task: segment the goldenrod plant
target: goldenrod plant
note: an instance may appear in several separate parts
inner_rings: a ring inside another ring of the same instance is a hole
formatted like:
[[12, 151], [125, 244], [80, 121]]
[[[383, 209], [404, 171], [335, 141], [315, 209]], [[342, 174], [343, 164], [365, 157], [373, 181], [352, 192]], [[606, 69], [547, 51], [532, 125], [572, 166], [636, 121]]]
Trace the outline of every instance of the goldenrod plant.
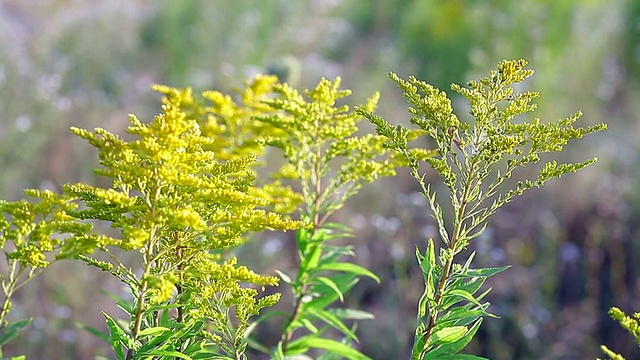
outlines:
[[258, 156], [264, 153], [264, 147], [258, 138], [278, 130], [268, 125], [253, 120], [253, 116], [263, 116], [272, 110], [263, 102], [273, 95], [272, 87], [279, 83], [277, 76], [259, 75], [245, 83], [244, 89], [239, 89], [233, 94], [225, 94], [216, 90], [209, 90], [202, 92], [201, 97], [194, 96], [192, 88], [179, 89], [161, 85], [154, 85], [153, 89], [165, 95], [162, 100], [163, 105], [176, 104], [188, 118], [197, 120], [202, 135], [217, 140], [207, 145], [207, 149], [215, 152], [218, 160], [228, 160], [238, 156], [253, 154]]
[[[0, 200], [0, 249], [3, 255], [0, 276], [0, 284], [2, 288], [2, 301], [0, 305], [0, 357], [2, 357], [2, 347], [18, 335], [19, 331], [30, 324], [31, 318], [8, 322], [8, 316], [12, 306], [12, 297], [21, 288], [50, 265], [54, 261], [67, 258], [72, 258], [90, 251], [91, 247], [87, 248], [85, 244], [99, 244], [105, 239], [101, 236], [87, 235], [92, 225], [79, 223], [69, 213], [78, 208], [71, 197], [57, 195], [50, 191], [42, 191], [31, 189], [24, 193], [34, 201], [21, 200], [13, 202]], [[14, 357], [15, 360], [23, 357]]]
[[[635, 313], [630, 317], [617, 307], [612, 307], [609, 311], [609, 315], [621, 325], [634, 339], [637, 345], [640, 347], [640, 313]], [[604, 354], [609, 357], [610, 360], [625, 360], [625, 357], [613, 351], [606, 346], [602, 344], [601, 349]]]
[[[98, 149], [101, 167], [96, 171], [112, 180], [112, 188], [104, 189], [83, 184], [67, 185], [66, 191], [80, 199], [83, 207], [72, 214], [80, 219], [106, 222], [121, 232], [120, 237], [111, 239], [109, 246], [98, 246], [97, 250], [106, 253], [108, 261], [86, 256], [80, 258], [88, 263], [110, 273], [128, 287], [133, 297], [133, 303], [119, 302], [120, 307], [128, 314], [127, 326], [123, 327], [112, 316], [105, 314], [109, 328], [108, 339], [118, 359], [152, 358], [156, 359], [193, 358], [242, 359], [246, 346], [244, 332], [247, 328], [249, 318], [278, 300], [279, 294], [258, 297], [259, 289], [240, 285], [244, 283], [260, 286], [277, 284], [277, 277], [258, 275], [244, 266], [238, 265], [236, 258], [222, 259], [221, 250], [238, 246], [247, 240], [246, 233], [271, 229], [296, 229], [300, 223], [265, 210], [270, 201], [250, 193], [254, 177], [248, 166], [256, 160], [255, 155], [241, 155], [222, 161], [210, 149], [217, 139], [203, 135], [198, 121], [182, 111], [183, 99], [178, 91], [163, 101], [163, 112], [147, 125], [132, 116], [127, 131], [135, 139], [126, 141], [104, 129], [97, 129], [93, 132], [76, 128], [71, 130]], [[111, 247], [138, 254], [140, 269], [124, 263]]]
[[[453, 83], [451, 88], [470, 102], [471, 123], [463, 122], [453, 111], [451, 103], [445, 92], [413, 77], [404, 79], [393, 73], [389, 75], [402, 91], [409, 104], [410, 122], [418, 127], [436, 145], [433, 150], [410, 147], [410, 131], [400, 125], [392, 126], [389, 122], [365, 109], [357, 108], [355, 112], [366, 117], [375, 125], [378, 134], [388, 139], [387, 145], [406, 160], [420, 186], [438, 226], [441, 244], [437, 247], [433, 239], [428, 239], [425, 251], [415, 249], [418, 263], [424, 275], [425, 289], [418, 305], [417, 325], [411, 360], [441, 359], [482, 359], [479, 356], [458, 354], [472, 339], [485, 316], [494, 316], [487, 310], [489, 303], [483, 300], [489, 290], [479, 291], [486, 279], [508, 268], [473, 268], [474, 251], [461, 262], [459, 258], [472, 240], [483, 233], [491, 216], [501, 207], [518, 195], [534, 187], [539, 187], [549, 180], [583, 168], [595, 162], [595, 158], [577, 163], [558, 164], [555, 160], [546, 160], [535, 179], [522, 179], [511, 188], [508, 181], [517, 169], [540, 163], [542, 154], [562, 151], [569, 141], [606, 128], [604, 123], [583, 128], [572, 126], [580, 116], [579, 112], [556, 122], [528, 121], [513, 121], [516, 116], [533, 111], [536, 107], [533, 101], [539, 94], [533, 91], [515, 92], [513, 85], [522, 82], [533, 74], [533, 70], [526, 69], [526, 60], [504, 60], [486, 77], [469, 82], [467, 88]], [[423, 161], [428, 163], [441, 177], [448, 191], [452, 208], [451, 223], [446, 223], [439, 197], [426, 181], [420, 165]]]
[[[215, 140], [206, 145], [206, 149], [214, 152], [218, 160], [225, 160], [248, 155], [257, 157], [258, 161], [248, 164], [253, 168], [265, 165], [259, 158], [265, 153], [264, 138], [269, 137], [277, 137], [286, 135], [281, 129], [264, 122], [256, 121], [254, 117], [267, 115], [274, 111], [265, 101], [274, 95], [273, 88], [278, 82], [277, 76], [259, 75], [246, 83], [244, 88], [232, 94], [225, 94], [216, 90], [208, 90], [203, 92], [201, 98], [194, 96], [192, 88], [180, 89], [158, 85], [152, 87], [157, 91], [165, 95], [162, 100], [164, 104], [173, 103], [178, 105], [188, 118], [196, 119], [200, 127], [201, 135]], [[302, 200], [300, 195], [295, 192], [288, 186], [283, 186], [280, 180], [267, 181], [261, 181], [260, 187], [252, 187], [247, 190], [251, 193], [269, 200], [274, 211], [285, 214], [295, 211]]]
[[[264, 138], [268, 145], [281, 149], [286, 162], [274, 177], [289, 180], [300, 191], [303, 202], [300, 212], [301, 219], [306, 225], [298, 231], [296, 238], [298, 266], [295, 274], [279, 273], [285, 283], [289, 284], [294, 298], [291, 312], [286, 316], [280, 341], [272, 348], [258, 346], [262, 351], [270, 353], [273, 359], [295, 358], [312, 359], [307, 355], [310, 349], [320, 349], [326, 351], [319, 359], [347, 358], [352, 359], [369, 359], [349, 344], [358, 340], [354, 328], [344, 321], [373, 318], [368, 312], [334, 306], [335, 301], [343, 301], [345, 293], [364, 276], [379, 282], [379, 278], [364, 267], [344, 260], [344, 256], [354, 255], [353, 247], [330, 242], [350, 235], [350, 229], [343, 224], [329, 221], [330, 216], [344, 205], [346, 200], [367, 184], [380, 177], [394, 175], [397, 163], [384, 146], [385, 139], [377, 135], [357, 135], [358, 125], [364, 118], [356, 114], [346, 105], [338, 105], [352, 92], [340, 88], [341, 80], [332, 81], [323, 78], [315, 88], [302, 94], [285, 83], [274, 86], [275, 98], [263, 102], [274, 110], [272, 115], [259, 116], [255, 119], [280, 129], [283, 135]], [[363, 107], [373, 112], [379, 99], [376, 92]], [[325, 334], [332, 328], [342, 334], [343, 340], [338, 341]]]
[[[412, 360], [441, 359], [482, 359], [476, 355], [458, 354], [471, 341], [485, 316], [492, 316], [484, 299], [489, 290], [479, 291], [487, 278], [507, 268], [474, 268], [474, 252], [460, 260], [471, 241], [484, 231], [492, 214], [516, 196], [551, 179], [584, 168], [596, 160], [565, 164], [546, 159], [535, 179], [522, 179], [513, 186], [508, 185], [517, 169], [540, 163], [542, 154], [562, 151], [569, 141], [606, 128], [604, 124], [582, 128], [573, 126], [580, 113], [555, 122], [513, 121], [516, 116], [535, 110], [535, 91], [517, 92], [512, 87], [533, 74], [524, 60], [502, 62], [487, 77], [451, 88], [470, 101], [471, 123], [458, 119], [445, 93], [420, 80], [390, 75], [407, 97], [415, 130], [392, 125], [374, 113], [378, 99], [377, 92], [362, 106], [352, 109], [344, 103], [351, 91], [340, 88], [341, 82], [322, 79], [315, 88], [302, 93], [270, 76], [259, 76], [233, 95], [207, 90], [200, 99], [192, 90], [155, 86], [163, 94], [162, 113], [146, 124], [131, 115], [126, 139], [99, 127], [93, 131], [73, 127], [71, 131], [96, 148], [101, 163], [96, 172], [112, 181], [107, 189], [81, 183], [66, 185], [61, 196], [48, 191], [27, 190], [33, 201], [0, 202], [0, 243], [7, 265], [0, 267], [0, 280], [4, 296], [0, 313], [0, 348], [29, 324], [29, 320], [8, 321], [13, 294], [56, 259], [77, 259], [110, 274], [124, 285], [126, 295], [113, 297], [124, 314], [105, 314], [107, 333], [89, 329], [109, 343], [117, 360], [221, 359], [244, 360], [249, 345], [277, 359], [371, 359], [357, 349], [356, 321], [374, 317], [368, 312], [339, 306], [350, 289], [363, 277], [381, 281], [372, 271], [347, 259], [355, 253], [344, 241], [351, 235], [347, 225], [336, 222], [330, 217], [364, 186], [381, 177], [395, 175], [398, 166], [408, 166], [418, 182], [438, 225], [442, 245], [429, 238], [425, 251], [416, 248], [417, 259], [424, 276], [425, 290], [419, 302]], [[289, 313], [266, 311], [281, 298], [279, 293], [265, 295], [265, 287], [279, 284], [279, 277], [256, 273], [236, 259], [232, 250], [248, 241], [250, 234], [267, 230], [296, 230], [297, 268], [276, 272], [291, 291], [293, 299]], [[453, 214], [445, 218], [443, 207], [420, 167], [426, 161], [441, 177], [449, 193]], [[280, 314], [284, 316], [278, 343], [262, 344], [251, 338], [251, 330]], [[269, 178], [258, 178], [256, 167], [269, 146], [282, 152], [285, 164]], [[367, 118], [376, 126], [377, 134], [362, 134], [359, 124]], [[431, 149], [413, 146], [412, 141], [427, 136], [435, 146]]]

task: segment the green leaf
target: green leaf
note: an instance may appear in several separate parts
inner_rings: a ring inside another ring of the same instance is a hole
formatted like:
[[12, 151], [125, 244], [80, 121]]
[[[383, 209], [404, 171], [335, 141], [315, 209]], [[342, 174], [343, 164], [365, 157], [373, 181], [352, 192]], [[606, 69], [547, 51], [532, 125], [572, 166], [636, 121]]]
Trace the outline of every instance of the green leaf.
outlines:
[[[269, 348], [262, 344], [257, 340], [249, 336], [247, 336], [245, 340], [250, 348], [260, 351], [262, 353], [268, 354], [269, 352]], [[194, 359], [196, 359], [195, 355], [194, 357], [193, 355]]]
[[119, 296], [105, 291], [101, 291], [101, 293], [109, 298], [115, 302], [117, 306], [128, 314], [132, 316], [135, 312], [134, 308], [132, 303]]
[[348, 233], [352, 232], [352, 229], [345, 225], [340, 223], [332, 222], [327, 222], [323, 224], [323, 226], [324, 228], [341, 230], [342, 231], [346, 233]]
[[469, 308], [476, 305], [471, 303], [461, 307], [457, 307], [450, 310], [443, 314], [438, 320], [435, 328], [437, 329], [446, 327], [459, 325], [460, 326], [465, 326], [475, 321], [479, 318], [486, 315], [485, 310], [481, 309], [473, 309]]
[[319, 282], [325, 285], [335, 292], [338, 296], [341, 302], [344, 302], [343, 294], [337, 284], [330, 279], [326, 277], [315, 277], [314, 280]]
[[483, 305], [475, 298], [474, 298], [472, 294], [464, 290], [458, 289], [454, 289], [447, 291], [448, 292], [444, 295], [445, 299], [447, 297], [458, 297], [466, 300], [480, 307]]
[[211, 345], [209, 341], [204, 339], [198, 341], [194, 339], [190, 341], [186, 341], [191, 343], [188, 346], [182, 350], [183, 353], [190, 356], [195, 360], [200, 359], [208, 359], [217, 354], [217, 348]]
[[323, 349], [340, 355], [348, 359], [353, 360], [371, 360], [371, 358], [361, 353], [352, 347], [336, 341], [328, 339], [311, 337], [307, 336], [299, 339], [296, 345], [304, 347], [311, 348]]
[[171, 346], [172, 340], [179, 339], [178, 333], [174, 331], [170, 332], [164, 332], [162, 335], [158, 335], [153, 337], [136, 351], [136, 355], [148, 355], [150, 351], [159, 349], [163, 349]]
[[75, 326], [86, 331], [92, 334], [106, 343], [109, 343], [109, 335], [106, 333], [90, 326], [77, 322], [76, 322]]
[[490, 360], [487, 358], [469, 354], [454, 354], [456, 355], [451, 355], [442, 357], [441, 359], [444, 360]]
[[164, 309], [161, 314], [159, 324], [164, 326], [169, 325], [170, 325], [172, 321], [171, 322], [169, 311], [170, 313], [170, 309]]
[[310, 251], [303, 253], [302, 260], [299, 268], [305, 271], [310, 271], [314, 269], [318, 268], [318, 264], [322, 253], [322, 244], [309, 244]]
[[259, 317], [255, 320], [251, 322], [251, 323], [247, 328], [245, 332], [245, 337], [249, 338], [251, 333], [253, 332], [257, 325], [263, 322], [269, 318], [276, 316], [281, 316], [285, 318], [289, 316], [290, 316], [290, 314], [286, 312], [280, 311], [269, 311], [267, 312], [261, 313]]
[[319, 264], [320, 265], [332, 263], [337, 263], [341, 256], [354, 256], [355, 254], [353, 251], [351, 246], [332, 246], [324, 245], [324, 253], [321, 258]]
[[456, 354], [464, 348], [473, 338], [479, 327], [482, 322], [482, 317], [466, 332], [466, 334], [456, 341], [451, 343], [444, 344], [438, 347], [434, 350], [429, 351], [423, 359], [424, 360], [439, 360], [443, 358], [448, 355], [452, 355]]
[[418, 247], [416, 247], [416, 256], [420, 267], [422, 271], [425, 282], [425, 288], [421, 297], [418, 303], [418, 324], [422, 321], [427, 322], [430, 315], [429, 312], [429, 302], [433, 302], [437, 288], [438, 275], [437, 277], [438, 268], [436, 263], [435, 250], [435, 245], [433, 239], [430, 238], [424, 256], [420, 251]]
[[156, 335], [156, 334], [165, 332], [170, 330], [169, 328], [165, 327], [150, 327], [152, 328], [148, 328], [141, 330], [138, 334], [139, 336]]
[[317, 327], [308, 319], [306, 318], [304, 318], [300, 320], [300, 321], [305, 328], [310, 332], [314, 334], [319, 332], [317, 331], [319, 331]]
[[285, 356], [284, 352], [282, 348], [282, 344], [280, 341], [271, 353], [271, 359], [274, 360], [284, 360]]
[[314, 273], [322, 271], [341, 271], [351, 273], [357, 275], [369, 277], [379, 283], [381, 282], [378, 276], [369, 270], [359, 265], [353, 263], [341, 262], [342, 263], [325, 264], [318, 267], [312, 270]]
[[[454, 290], [463, 292], [469, 294], [473, 295], [483, 284], [486, 279], [485, 277], [475, 277], [465, 282], [466, 278], [459, 278], [450, 284], [445, 287], [444, 293], [443, 300], [440, 305], [440, 309], [444, 310], [448, 308], [454, 304], [462, 300], [460, 296], [452, 293]], [[475, 299], [477, 303], [477, 299], [473, 298]]]
[[[324, 308], [338, 299], [338, 295], [330, 290], [326, 285], [322, 284], [313, 285], [313, 291], [326, 295], [317, 297], [307, 303], [307, 306], [318, 308]], [[345, 293], [350, 290], [353, 286], [359, 282], [357, 275], [349, 273], [338, 273], [328, 277], [336, 283], [343, 293]]]
[[193, 360], [191, 357], [180, 352], [176, 351], [156, 350], [154, 350], [150, 352], [149, 351], [148, 355], [153, 356], [163, 356], [179, 358], [185, 360]]
[[511, 266], [505, 266], [503, 267], [484, 268], [476, 269], [468, 269], [464, 274], [465, 276], [474, 277], [490, 277], [498, 273], [508, 269]]
[[307, 335], [297, 339], [293, 341], [288, 344], [286, 349], [284, 350], [286, 358], [293, 355], [304, 354], [309, 351], [309, 347], [302, 341], [309, 337], [315, 337], [319, 334], [310, 334], [312, 335]]
[[320, 230], [316, 232], [313, 238], [313, 241], [323, 242], [326, 241], [338, 239], [342, 239], [346, 238], [353, 237], [352, 230], [345, 226], [343, 229], [334, 228], [341, 231], [335, 231], [324, 224]]
[[278, 270], [275, 270], [275, 271], [281, 278], [285, 283], [290, 284], [292, 283], [292, 281], [290, 277], [286, 274]]
[[427, 297], [430, 299], [433, 299], [435, 295], [437, 279], [438, 266], [436, 262], [435, 249], [435, 245], [433, 239], [429, 239], [429, 241], [424, 255], [421, 254], [419, 249], [420, 248], [416, 247], [416, 255], [420, 268], [423, 272], [423, 276], [425, 280]]
[[180, 331], [173, 331], [172, 334], [175, 338], [191, 337], [196, 334], [200, 331], [205, 328], [206, 324], [203, 320], [199, 319], [188, 323], [181, 323], [175, 322], [173, 326], [180, 329]]
[[0, 328], [3, 331], [0, 335], [0, 347], [7, 343], [17, 336], [18, 336], [20, 331], [31, 323], [32, 319], [23, 319], [25, 320], [20, 320], [13, 323], [10, 323], [2, 328]]
[[311, 308], [305, 306], [303, 311], [312, 316], [327, 323], [329, 325], [337, 329], [350, 338], [358, 341], [356, 335], [345, 325], [342, 322], [337, 316], [327, 310]]
[[123, 343], [128, 349], [132, 348], [132, 340], [126, 333], [117, 323], [112, 317], [105, 312], [103, 312], [103, 316], [105, 317], [109, 331], [109, 343], [114, 351], [116, 356], [117, 360], [124, 360], [125, 358], [124, 352], [122, 347]]
[[355, 309], [337, 308], [331, 308], [327, 310], [336, 315], [339, 319], [360, 320], [368, 320], [376, 318], [373, 314], [365, 311]]
[[442, 344], [450, 343], [454, 342], [458, 340], [464, 336], [468, 329], [464, 326], [451, 326], [453, 327], [448, 327], [435, 332], [431, 337], [428, 342], [427, 346], [434, 346]]
[[296, 233], [296, 243], [297, 247], [300, 251], [305, 252], [306, 250], [307, 245], [311, 236], [311, 234], [310, 230], [305, 228], [300, 228]]

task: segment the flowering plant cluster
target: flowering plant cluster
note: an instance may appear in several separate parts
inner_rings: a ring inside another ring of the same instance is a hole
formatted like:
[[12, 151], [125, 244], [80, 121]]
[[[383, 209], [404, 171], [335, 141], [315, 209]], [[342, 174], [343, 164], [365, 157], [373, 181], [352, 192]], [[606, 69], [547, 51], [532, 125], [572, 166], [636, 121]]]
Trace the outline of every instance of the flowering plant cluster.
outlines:
[[[364, 186], [383, 176], [394, 176], [398, 167], [408, 166], [421, 187], [439, 227], [441, 246], [430, 238], [425, 250], [416, 249], [418, 264], [424, 275], [425, 290], [419, 302], [412, 360], [482, 358], [458, 353], [471, 341], [485, 316], [491, 316], [482, 286], [487, 278], [507, 268], [473, 268], [474, 252], [460, 262], [461, 253], [484, 231], [492, 214], [516, 196], [547, 181], [592, 164], [596, 159], [564, 165], [548, 159], [534, 179], [522, 179], [509, 189], [514, 170], [541, 162], [541, 154], [562, 151], [569, 141], [606, 128], [604, 124], [582, 128], [573, 126], [580, 113], [555, 122], [515, 122], [516, 116], [535, 110], [536, 92], [517, 93], [512, 86], [532, 75], [524, 60], [503, 61], [489, 75], [464, 87], [454, 84], [451, 88], [469, 101], [472, 121], [466, 122], [456, 116], [446, 93], [412, 77], [406, 79], [390, 74], [408, 100], [415, 130], [392, 124], [374, 114], [379, 94], [374, 94], [365, 104], [351, 108], [345, 102], [351, 91], [340, 88], [340, 80], [322, 79], [314, 89], [300, 92], [273, 76], [257, 76], [235, 95], [206, 90], [199, 98], [191, 90], [157, 86], [153, 89], [163, 94], [162, 113], [146, 123], [131, 115], [128, 141], [104, 129], [71, 131], [97, 149], [101, 165], [95, 172], [111, 180], [111, 187], [103, 188], [81, 183], [65, 185], [63, 194], [32, 190], [25, 193], [35, 201], [0, 202], [0, 244], [6, 263], [0, 276], [4, 296], [0, 313], [0, 348], [29, 324], [29, 320], [8, 321], [12, 295], [56, 259], [75, 259], [108, 273], [124, 285], [130, 296], [115, 299], [127, 316], [122, 320], [104, 312], [108, 331], [91, 330], [110, 344], [116, 359], [245, 359], [248, 345], [276, 359], [371, 359], [357, 349], [356, 321], [374, 318], [371, 313], [339, 306], [348, 291], [363, 277], [381, 281], [373, 272], [347, 259], [355, 255], [352, 247], [332, 242], [351, 236], [349, 227], [331, 220], [331, 215]], [[228, 251], [252, 240], [250, 234], [268, 230], [296, 231], [297, 267], [294, 272], [278, 271], [274, 274], [257, 274]], [[424, 180], [423, 162], [438, 172], [449, 192], [453, 213], [446, 217], [432, 186]], [[279, 315], [283, 324], [277, 344], [262, 344], [252, 338], [253, 331]], [[281, 298], [279, 293], [264, 294], [265, 288], [283, 281], [293, 297], [289, 313], [268, 311]], [[280, 152], [285, 164], [268, 176], [262, 176], [267, 150]], [[363, 134], [359, 124], [368, 120], [376, 126], [377, 134]], [[411, 142], [426, 136], [434, 148], [415, 147]], [[105, 224], [117, 231], [102, 231]]]

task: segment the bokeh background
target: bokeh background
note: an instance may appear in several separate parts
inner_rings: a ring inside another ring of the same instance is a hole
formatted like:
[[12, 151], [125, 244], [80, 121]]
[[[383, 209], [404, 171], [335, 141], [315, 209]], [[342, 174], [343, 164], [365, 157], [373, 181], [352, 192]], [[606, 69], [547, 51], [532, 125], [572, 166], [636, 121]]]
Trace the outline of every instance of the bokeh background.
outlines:
[[[343, 77], [343, 86], [353, 90], [352, 105], [364, 101], [376, 88], [383, 93], [379, 113], [393, 122], [407, 123], [406, 104], [386, 73], [414, 74], [441, 88], [486, 74], [502, 58], [526, 58], [537, 72], [527, 85], [542, 94], [536, 116], [551, 121], [583, 110], [582, 126], [607, 121], [610, 129], [571, 145], [561, 159], [579, 161], [598, 155], [598, 164], [524, 195], [497, 213], [485, 235], [475, 242], [479, 266], [512, 265], [510, 270], [492, 279], [491, 310], [502, 318], [486, 320], [469, 351], [494, 359], [595, 359], [601, 342], [632, 359], [640, 359], [638, 347], [605, 313], [613, 304], [628, 312], [640, 311], [640, 201], [638, 177], [640, 98], [640, 0], [487, 0], [307, 0], [214, 1], [130, 0], [0, 0], [0, 198], [21, 199], [23, 188], [59, 188], [63, 183], [80, 181], [108, 185], [91, 173], [98, 161], [90, 146], [70, 135], [69, 126], [102, 127], [122, 134], [130, 112], [148, 120], [159, 111], [159, 96], [149, 90], [151, 83], [228, 91], [241, 85], [244, 79], [271, 69], [290, 69], [289, 80], [300, 87], [313, 87], [321, 77]], [[348, 295], [347, 304], [373, 312], [377, 319], [359, 325], [361, 351], [375, 359], [407, 359], [411, 348], [416, 302], [422, 291], [422, 280], [413, 255], [415, 245], [424, 246], [427, 237], [437, 234], [414, 181], [404, 172], [394, 180], [384, 179], [362, 190], [335, 219], [354, 228], [355, 261], [371, 268], [384, 280], [381, 286], [365, 280]], [[96, 354], [111, 357], [107, 346], [75, 325], [81, 323], [104, 329], [102, 310], [118, 314], [105, 292], [118, 292], [122, 287], [97, 271], [71, 262], [59, 262], [19, 292], [12, 316], [35, 318], [28, 331], [5, 349], [5, 356], [26, 353], [28, 359], [93, 359]], [[243, 260], [258, 269], [291, 268], [292, 248], [284, 235], [272, 234], [238, 250]], [[269, 340], [278, 331], [263, 328], [257, 335]], [[465, 113], [464, 102], [453, 98], [459, 113]]]

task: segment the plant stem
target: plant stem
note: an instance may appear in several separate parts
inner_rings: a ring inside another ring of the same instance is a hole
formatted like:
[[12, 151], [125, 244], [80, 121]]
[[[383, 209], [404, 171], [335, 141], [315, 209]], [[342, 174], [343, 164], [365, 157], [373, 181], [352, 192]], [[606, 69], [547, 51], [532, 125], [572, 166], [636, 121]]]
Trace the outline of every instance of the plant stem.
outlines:
[[[297, 282], [302, 282], [300, 285], [300, 290], [294, 301], [294, 309], [290, 317], [285, 326], [285, 331], [282, 335], [280, 342], [282, 343], [282, 348], [284, 352], [288, 344], [291, 340], [293, 336], [293, 332], [287, 330], [291, 324], [296, 321], [300, 314], [302, 307], [303, 303], [303, 299], [306, 294], [307, 288], [307, 283], [304, 281], [302, 281], [302, 275], [306, 273], [308, 269], [304, 269], [300, 268], [298, 272], [297, 278]], [[317, 222], [319, 219], [316, 212], [316, 216], [314, 216], [313, 230], [311, 236], [312, 237], [314, 236], [318, 227]], [[300, 263], [302, 264], [302, 260], [304, 259], [300, 259]]]
[[288, 344], [291, 340], [293, 336], [293, 332], [289, 331], [288, 330], [289, 325], [296, 321], [300, 313], [302, 306], [302, 300], [305, 295], [306, 291], [306, 284], [307, 283], [303, 284], [299, 293], [294, 302], [294, 309], [285, 327], [285, 331], [281, 338], [282, 348], [284, 352]]
[[[320, 216], [320, 211], [322, 204], [323, 193], [322, 190], [322, 163], [321, 165], [322, 151], [319, 145], [315, 150], [316, 160], [314, 166], [312, 178], [314, 194], [312, 208], [308, 210], [312, 215], [312, 228], [311, 239], [315, 234], [325, 220], [328, 214], [321, 219]], [[300, 314], [302, 308], [303, 300], [306, 294], [307, 288], [307, 283], [303, 281], [300, 285], [300, 290], [294, 301], [294, 309], [290, 317], [285, 326], [285, 330], [280, 341], [284, 352], [286, 348], [293, 336], [293, 331], [288, 331], [289, 325], [296, 321]], [[300, 268], [298, 272], [296, 282], [300, 282], [303, 276], [309, 269]], [[312, 246], [320, 246], [318, 243]], [[304, 263], [300, 258], [300, 264]], [[313, 250], [307, 253], [313, 253]]]
[[[455, 224], [448, 250], [451, 251], [450, 256], [447, 256], [445, 263], [443, 267], [444, 270], [439, 282], [434, 301], [433, 314], [431, 314], [426, 330], [423, 336], [424, 345], [428, 340], [431, 336], [439, 314], [438, 308], [440, 307], [443, 296], [445, 286], [448, 281], [452, 271], [454, 262], [453, 262], [456, 251], [456, 247], [461, 238], [462, 224], [464, 220], [466, 207], [474, 175], [474, 168], [473, 164], [470, 169], [463, 193], [460, 199], [459, 206], [455, 215], [456, 217]], [[426, 353], [425, 348], [421, 354], [420, 358], [421, 360]], [[455, 192], [453, 194], [455, 197]]]
[[[152, 263], [155, 232], [157, 231], [155, 226], [151, 228], [149, 240], [146, 245], [145, 258], [145, 265], [141, 279], [140, 287], [137, 298], [137, 305], [134, 324], [132, 331], [133, 344], [137, 339], [138, 333], [140, 332], [145, 304], [145, 299], [148, 283], [147, 277], [150, 272]], [[129, 348], [127, 352], [126, 360], [132, 360], [134, 349]]]
[[8, 314], [11, 306], [11, 297], [16, 289], [16, 286], [18, 279], [22, 273], [22, 269], [18, 270], [18, 275], [15, 274], [16, 270], [17, 261], [14, 260], [12, 264], [11, 270], [9, 274], [9, 282], [6, 288], [3, 283], [3, 287], [2, 285], [5, 297], [0, 312], [0, 329], [4, 327], [5, 318]]

